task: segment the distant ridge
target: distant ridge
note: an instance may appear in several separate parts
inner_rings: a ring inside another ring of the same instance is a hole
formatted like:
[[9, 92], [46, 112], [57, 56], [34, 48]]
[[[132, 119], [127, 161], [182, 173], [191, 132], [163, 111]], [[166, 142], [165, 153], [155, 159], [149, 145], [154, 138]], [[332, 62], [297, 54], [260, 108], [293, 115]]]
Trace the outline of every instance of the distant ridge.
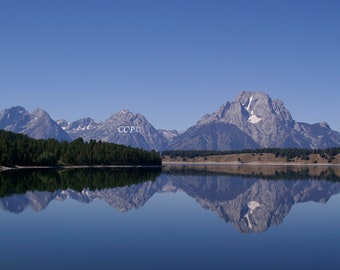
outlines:
[[321, 148], [340, 147], [340, 132], [332, 130], [326, 122], [311, 124], [295, 121], [281, 100], [273, 99], [263, 92], [243, 91], [237, 95], [232, 102], [227, 101], [215, 112], [205, 115], [193, 126], [182, 133], [175, 130], [158, 130], [141, 114], [133, 113], [126, 109], [119, 111], [103, 122], [97, 121], [89, 117], [72, 122], [65, 120], [53, 121], [45, 111], [38, 109], [29, 114], [23, 107], [14, 107], [0, 111], [0, 129], [23, 133], [35, 138], [54, 138], [60, 140], [70, 140], [81, 137], [86, 141], [93, 139], [133, 146], [149, 150], [154, 149], [158, 151], [167, 150], [233, 150], [272, 147]]

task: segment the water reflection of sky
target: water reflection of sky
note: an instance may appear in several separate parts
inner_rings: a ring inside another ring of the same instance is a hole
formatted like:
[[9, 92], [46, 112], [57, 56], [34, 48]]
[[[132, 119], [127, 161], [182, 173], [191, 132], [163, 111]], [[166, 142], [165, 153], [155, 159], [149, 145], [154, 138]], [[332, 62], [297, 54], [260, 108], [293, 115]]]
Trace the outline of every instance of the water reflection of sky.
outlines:
[[[169, 187], [169, 181], [175, 182], [181, 180], [182, 186], [177, 192], [155, 192], [137, 209], [133, 208], [125, 212], [118, 211], [102, 199], [96, 199], [89, 203], [82, 203], [73, 199], [67, 199], [63, 201], [53, 200], [41, 211], [37, 212], [28, 207], [18, 215], [7, 211], [0, 211], [0, 232], [1, 244], [0, 251], [1, 269], [9, 269], [46, 268], [53, 269], [206, 269], [329, 269], [337, 267], [340, 262], [338, 255], [340, 251], [340, 235], [338, 231], [340, 224], [340, 195], [330, 195], [330, 199], [325, 203], [309, 201], [293, 204], [282, 222], [269, 227], [263, 233], [240, 233], [232, 222], [226, 222], [211, 209], [206, 209], [197, 201], [199, 197], [190, 196], [183, 190], [186, 186], [193, 196], [193, 184], [197, 178], [190, 176], [171, 176], [166, 179], [161, 177], [154, 184], [164, 181], [159, 187]], [[311, 188], [318, 184], [312, 181], [307, 187], [314, 192], [321, 187]], [[300, 183], [289, 182], [289, 186], [297, 188]], [[245, 189], [245, 196], [250, 195], [253, 184], [249, 189]], [[306, 185], [304, 189], [295, 192], [300, 196], [306, 189]], [[202, 183], [206, 188], [208, 183], [198, 181], [195, 186]], [[226, 177], [214, 181], [220, 180], [220, 188]], [[183, 184], [189, 179], [188, 186]], [[277, 192], [278, 196], [282, 196], [281, 192]], [[282, 208], [282, 203], [276, 205]], [[243, 196], [242, 192], [237, 196]]]

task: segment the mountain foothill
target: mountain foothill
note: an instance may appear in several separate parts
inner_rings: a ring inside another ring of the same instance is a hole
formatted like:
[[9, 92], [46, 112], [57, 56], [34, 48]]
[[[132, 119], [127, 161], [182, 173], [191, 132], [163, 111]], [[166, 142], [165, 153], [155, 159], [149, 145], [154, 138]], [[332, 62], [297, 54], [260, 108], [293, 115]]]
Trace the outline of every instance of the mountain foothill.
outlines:
[[331, 129], [326, 122], [311, 124], [295, 121], [281, 100], [271, 98], [268, 94], [261, 92], [243, 91], [237, 95], [233, 102], [227, 101], [217, 111], [203, 116], [195, 125], [182, 132], [175, 130], [164, 130], [156, 129], [141, 113], [133, 113], [127, 110], [122, 110], [114, 114], [105, 121], [97, 121], [89, 117], [72, 122], [65, 120], [53, 120], [46, 111], [37, 108], [31, 113], [21, 106], [17, 106], [0, 111], [0, 129], [11, 131], [18, 133], [23, 133], [35, 139], [45, 139], [52, 138], [62, 141], [71, 141], [80, 137], [87, 141], [93, 140], [116, 143], [149, 150], [153, 149], [158, 151], [167, 150], [235, 150], [277, 147], [282, 148], [319, 148], [340, 147], [340, 132]]

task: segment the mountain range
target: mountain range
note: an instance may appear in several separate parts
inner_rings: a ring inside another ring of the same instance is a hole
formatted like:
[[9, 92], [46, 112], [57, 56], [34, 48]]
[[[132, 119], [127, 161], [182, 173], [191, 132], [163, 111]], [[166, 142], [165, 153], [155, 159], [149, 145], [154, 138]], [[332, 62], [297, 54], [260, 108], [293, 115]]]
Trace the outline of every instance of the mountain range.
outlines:
[[114, 114], [105, 121], [97, 121], [89, 117], [70, 122], [63, 120], [52, 120], [48, 113], [41, 109], [37, 109], [30, 113], [20, 106], [13, 107], [0, 112], [0, 129], [3, 129], [20, 133], [24, 133], [34, 138], [52, 138], [69, 141], [81, 137], [86, 141], [93, 139], [123, 144], [146, 149], [165, 150], [228, 150], [249, 149], [271, 147], [324, 148], [340, 146], [340, 132], [332, 130], [326, 122], [311, 124], [295, 121], [281, 100], [270, 98], [267, 93], [260, 92], [244, 91], [235, 97], [234, 101], [225, 103], [215, 112], [205, 115], [193, 126], [182, 132], [174, 130], [163, 130], [157, 129], [141, 114], [123, 110]]

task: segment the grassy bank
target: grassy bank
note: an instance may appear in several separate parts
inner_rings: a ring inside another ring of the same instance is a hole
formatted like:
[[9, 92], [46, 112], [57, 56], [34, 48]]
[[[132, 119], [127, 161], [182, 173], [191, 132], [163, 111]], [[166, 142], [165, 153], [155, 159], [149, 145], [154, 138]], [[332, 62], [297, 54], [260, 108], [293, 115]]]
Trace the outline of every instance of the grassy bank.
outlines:
[[185, 157], [187, 156], [172, 156], [166, 155], [162, 157], [163, 164], [178, 163], [187, 163], [212, 164], [216, 163], [223, 164], [252, 164], [267, 165], [265, 164], [273, 165], [277, 164], [288, 165], [295, 165], [293, 164], [302, 165], [340, 165], [340, 153], [331, 158], [329, 156], [320, 154], [310, 154], [306, 157], [296, 157], [290, 158], [278, 156], [274, 154], [270, 153], [241, 153], [239, 154], [213, 155], [205, 156]]

